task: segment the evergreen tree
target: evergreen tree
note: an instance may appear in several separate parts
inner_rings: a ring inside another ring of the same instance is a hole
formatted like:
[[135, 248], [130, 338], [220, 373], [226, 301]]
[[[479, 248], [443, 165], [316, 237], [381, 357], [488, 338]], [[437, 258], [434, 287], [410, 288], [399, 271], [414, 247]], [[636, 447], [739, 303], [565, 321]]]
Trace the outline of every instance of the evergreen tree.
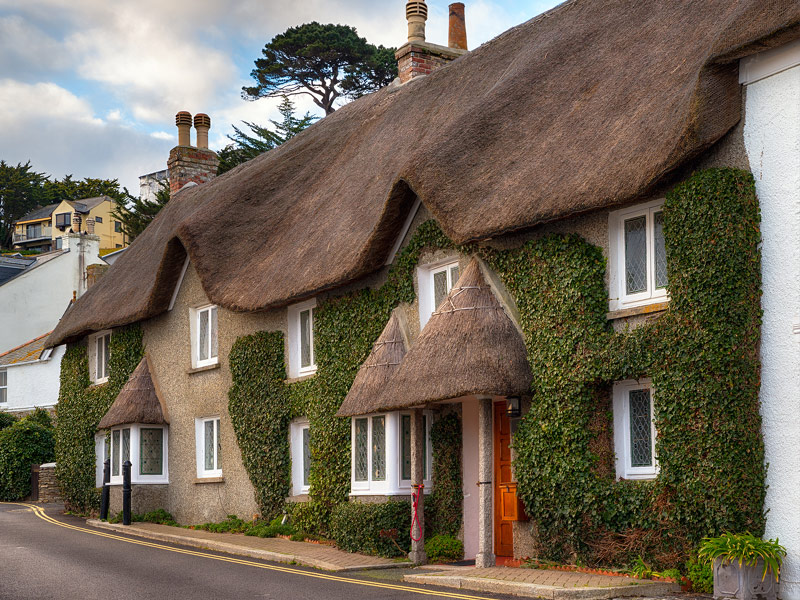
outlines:
[[32, 168], [29, 161], [24, 164], [18, 163], [16, 167], [10, 165], [0, 159], [0, 246], [9, 247], [12, 241], [13, 227], [13, 222], [41, 205], [44, 199], [43, 185], [47, 180], [46, 174], [35, 172]]
[[144, 230], [171, 198], [169, 184], [161, 182], [161, 188], [156, 192], [153, 200], [144, 199], [140, 197], [134, 197], [129, 195], [123, 199], [118, 199], [116, 207], [112, 211], [112, 216], [122, 223], [122, 231], [127, 235], [130, 242]]

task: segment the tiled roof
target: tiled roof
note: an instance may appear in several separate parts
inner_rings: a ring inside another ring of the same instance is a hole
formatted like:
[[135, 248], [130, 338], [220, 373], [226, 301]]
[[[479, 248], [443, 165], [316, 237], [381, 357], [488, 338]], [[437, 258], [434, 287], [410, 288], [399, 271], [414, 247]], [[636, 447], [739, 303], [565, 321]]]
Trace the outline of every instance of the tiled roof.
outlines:
[[45, 219], [50, 217], [55, 209], [59, 204], [57, 203], [55, 204], [51, 204], [41, 208], [35, 210], [28, 213], [16, 221], [15, 223]]
[[36, 360], [39, 356], [45, 347], [45, 343], [50, 332], [48, 332], [22, 345], [7, 351], [0, 355], [0, 367], [3, 367], [20, 363]]

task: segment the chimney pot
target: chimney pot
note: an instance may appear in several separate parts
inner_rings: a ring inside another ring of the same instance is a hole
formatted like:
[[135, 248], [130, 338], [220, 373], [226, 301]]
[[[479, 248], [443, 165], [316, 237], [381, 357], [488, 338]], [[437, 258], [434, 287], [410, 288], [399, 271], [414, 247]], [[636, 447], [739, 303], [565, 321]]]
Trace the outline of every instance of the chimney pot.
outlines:
[[211, 126], [211, 119], [207, 114], [199, 113], [194, 116], [194, 126], [197, 131], [197, 148], [208, 148], [208, 132]]
[[449, 26], [448, 47], [464, 50], [468, 50], [467, 43], [467, 39], [465, 23], [465, 7], [463, 3], [457, 2], [449, 5]]
[[191, 146], [190, 135], [190, 131], [192, 124], [192, 115], [186, 111], [181, 111], [176, 114], [175, 121], [178, 131], [178, 146]]
[[408, 23], [408, 42], [425, 42], [425, 25], [428, 14], [428, 9], [425, 0], [408, 0], [406, 7], [406, 16]]

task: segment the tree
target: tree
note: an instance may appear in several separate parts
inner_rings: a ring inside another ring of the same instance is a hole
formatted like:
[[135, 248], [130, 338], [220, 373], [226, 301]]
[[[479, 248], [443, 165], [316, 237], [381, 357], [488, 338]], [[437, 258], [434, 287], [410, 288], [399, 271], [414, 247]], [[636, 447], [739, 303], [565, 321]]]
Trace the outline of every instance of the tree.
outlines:
[[110, 180], [106, 179], [85, 178], [79, 181], [73, 180], [71, 174], [66, 176], [61, 180], [46, 180], [43, 186], [45, 203], [49, 204], [66, 200], [78, 200], [103, 196], [108, 196], [118, 202], [131, 198], [127, 188], [121, 187], [117, 179]]
[[0, 159], [0, 246], [9, 247], [13, 231], [13, 222], [17, 220], [24, 215], [40, 206], [44, 198], [43, 185], [47, 179], [44, 174], [33, 171], [29, 161], [23, 165], [19, 162], [15, 168]]
[[114, 218], [121, 222], [122, 230], [128, 237], [130, 242], [143, 231], [156, 216], [161, 209], [166, 205], [170, 198], [170, 189], [168, 184], [161, 182], [161, 188], [156, 192], [153, 200], [128, 195], [122, 199], [117, 199], [116, 205], [112, 212]]
[[316, 117], [308, 113], [300, 118], [294, 117], [294, 105], [288, 97], [284, 96], [278, 110], [283, 117], [281, 121], [271, 120], [273, 128], [261, 126], [247, 121], [242, 122], [250, 129], [251, 134], [245, 133], [236, 126], [232, 126], [235, 133], [227, 136], [233, 143], [229, 144], [217, 153], [220, 160], [217, 175], [221, 174], [255, 157], [276, 147], [290, 139], [302, 131], [315, 121]]
[[327, 114], [334, 112], [334, 103], [340, 96], [355, 97], [376, 90], [390, 82], [397, 75], [396, 65], [386, 59], [389, 54], [394, 55], [394, 49], [374, 46], [358, 35], [355, 28], [345, 25], [321, 24], [314, 22], [290, 28], [273, 38], [262, 50], [263, 57], [256, 59], [251, 75], [256, 82], [255, 86], [242, 88], [243, 99], [254, 100], [264, 97], [307, 95]]

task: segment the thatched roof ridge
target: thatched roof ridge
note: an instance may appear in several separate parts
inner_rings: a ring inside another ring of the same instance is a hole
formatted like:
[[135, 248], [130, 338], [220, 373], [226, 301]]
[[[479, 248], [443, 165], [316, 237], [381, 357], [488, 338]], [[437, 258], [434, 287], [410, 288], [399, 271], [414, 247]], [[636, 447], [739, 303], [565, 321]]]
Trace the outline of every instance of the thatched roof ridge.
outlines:
[[86, 333], [154, 316], [166, 309], [186, 248], [209, 300], [232, 310], [252, 311], [285, 305], [365, 276], [383, 265], [416, 193], [453, 241], [460, 243], [492, 237], [554, 219], [635, 199], [654, 189], [664, 176], [715, 143], [740, 120], [741, 108], [737, 58], [800, 38], [800, 4], [794, 0], [686, 0], [675, 2], [631, 0], [572, 0], [503, 34], [430, 75], [399, 87], [392, 85], [337, 110], [285, 144], [205, 184], [181, 191], [104, 277], [72, 307], [48, 341], [52, 345], [77, 338]]
[[374, 400], [397, 370], [410, 345], [409, 340], [408, 327], [403, 309], [398, 307], [393, 312], [385, 328], [375, 343], [371, 352], [359, 370], [348, 393], [336, 416], [344, 417], [357, 415], [366, 413]]
[[498, 300], [483, 274], [478, 260], [474, 257], [443, 302], [433, 314], [392, 377], [371, 400], [370, 405], [364, 405], [362, 414], [420, 406], [433, 402], [472, 395], [502, 396], [519, 395], [529, 392], [532, 379], [525, 345], [521, 333]]
[[166, 410], [157, 383], [154, 378], [146, 355], [133, 372], [113, 403], [98, 425], [98, 431], [126, 424], [168, 424]]

